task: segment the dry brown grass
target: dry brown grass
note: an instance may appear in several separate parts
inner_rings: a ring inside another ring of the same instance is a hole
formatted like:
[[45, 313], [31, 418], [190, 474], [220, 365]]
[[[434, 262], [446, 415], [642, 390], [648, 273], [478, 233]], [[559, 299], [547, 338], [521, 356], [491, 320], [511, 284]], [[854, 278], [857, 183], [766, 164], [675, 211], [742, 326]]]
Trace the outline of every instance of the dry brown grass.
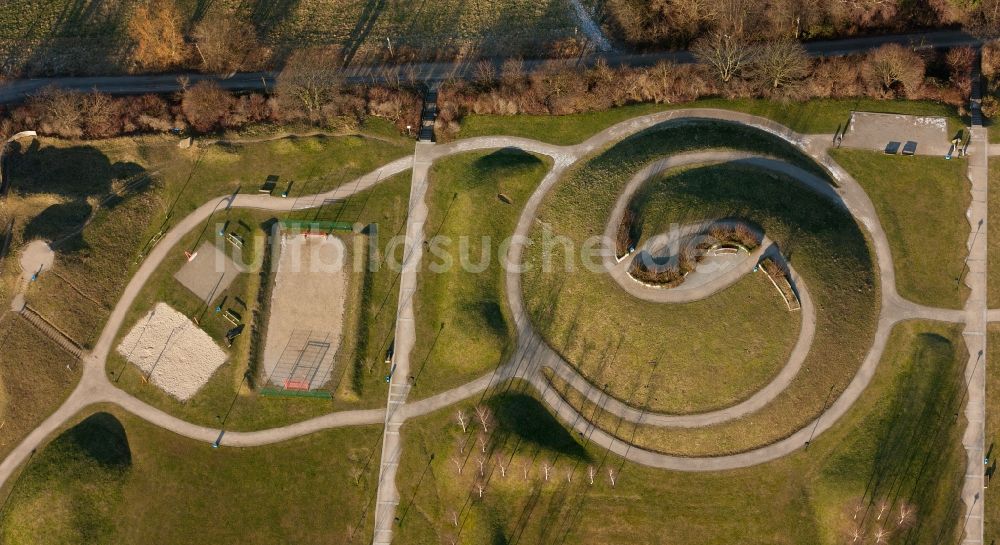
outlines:
[[32, 430], [51, 414], [68, 395], [79, 379], [81, 366], [70, 356], [18, 315], [8, 313], [0, 317], [0, 460]]

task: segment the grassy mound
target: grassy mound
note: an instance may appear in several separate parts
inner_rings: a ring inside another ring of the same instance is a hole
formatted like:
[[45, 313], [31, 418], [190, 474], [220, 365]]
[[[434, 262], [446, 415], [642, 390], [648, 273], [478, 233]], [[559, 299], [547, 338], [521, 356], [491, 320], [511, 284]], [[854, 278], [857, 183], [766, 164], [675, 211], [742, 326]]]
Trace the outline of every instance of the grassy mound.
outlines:
[[[300, 438], [263, 447], [211, 449], [208, 444], [177, 436], [112, 407], [107, 409], [123, 423], [116, 428], [106, 423], [115, 418], [101, 413], [59, 437], [38, 453], [17, 482], [5, 512], [0, 515], [0, 541], [6, 544], [144, 543], [169, 544], [212, 543], [239, 544], [295, 543], [306, 545], [324, 543], [362, 543], [371, 537], [381, 435], [380, 428], [360, 427], [323, 431]], [[120, 429], [127, 431], [127, 444]]]
[[[460, 476], [451, 458], [457, 454], [454, 438], [462, 436], [452, 408], [409, 422], [403, 431], [408, 445], [400, 470], [401, 522], [395, 537], [407, 543], [578, 543], [582, 545], [650, 542], [649, 536], [670, 536], [670, 544], [719, 545], [732, 543], [735, 535], [740, 543], [792, 543], [799, 545], [850, 543], [857, 529], [864, 543], [873, 543], [880, 525], [876, 516], [884, 501], [888, 544], [954, 542], [964, 520], [959, 495], [964, 469], [964, 452], [959, 441], [965, 423], [953, 414], [964, 404], [962, 376], [965, 358], [960, 326], [911, 321], [896, 328], [871, 385], [844, 418], [805, 449], [767, 464], [726, 472], [684, 473], [652, 469], [625, 462], [592, 445], [584, 444], [591, 460], [567, 457], [555, 449], [533, 449], [515, 441], [496, 445], [486, 456], [485, 477], [480, 477], [477, 459], [483, 456], [477, 445], [470, 446], [469, 462]], [[509, 460], [506, 477], [498, 470], [500, 460]], [[543, 465], [550, 465], [550, 480], [544, 481]], [[902, 510], [908, 514], [903, 525], [897, 524]], [[592, 485], [588, 474], [593, 466], [595, 477]], [[470, 426], [470, 438], [481, 432]], [[521, 471], [524, 467], [531, 469], [526, 479]], [[612, 487], [609, 470], [616, 476]]]
[[104, 543], [112, 541], [116, 522], [114, 512], [123, 500], [123, 488], [132, 460], [127, 437], [121, 423], [109, 413], [96, 413], [59, 436], [35, 458], [18, 481], [2, 517], [2, 542], [11, 544], [26, 543], [37, 544]]
[[430, 209], [425, 235], [431, 244], [419, 277], [415, 301], [419, 342], [412, 356], [416, 395], [421, 396], [462, 384], [487, 372], [501, 362], [513, 341], [514, 333], [504, 290], [504, 243], [511, 235], [525, 203], [548, 170], [550, 160], [516, 150], [505, 149], [462, 154], [442, 159], [432, 166], [427, 202]]
[[[537, 328], [549, 342], [588, 377], [618, 398], [659, 411], [696, 412], [729, 405], [754, 393], [784, 364], [798, 329], [797, 315], [790, 316], [783, 302], [764, 275], [750, 275], [720, 294], [698, 303], [682, 305], [658, 305], [629, 299], [623, 306], [621, 289], [604, 275], [582, 270], [542, 274], [540, 249], [545, 236], [567, 236], [578, 248], [588, 234], [600, 232], [616, 197], [632, 174], [654, 159], [696, 147], [714, 148], [736, 143], [738, 148], [804, 160], [785, 144], [755, 130], [727, 124], [705, 123], [640, 134], [608, 149], [577, 168], [555, 187], [542, 205], [539, 216], [549, 229], [536, 228], [526, 255], [525, 300]], [[682, 224], [731, 216], [760, 226], [780, 247], [806, 281], [818, 309], [818, 331], [813, 348], [791, 390], [771, 408], [753, 416], [754, 422], [688, 431], [675, 447], [695, 453], [738, 451], [769, 442], [791, 433], [821, 411], [829, 390], [841, 391], [854, 374], [869, 346], [877, 312], [878, 291], [872, 256], [860, 229], [848, 214], [796, 182], [755, 169], [730, 165], [716, 165], [675, 171], [646, 185], [641, 192], [645, 229], [652, 234], [674, 222]], [[854, 317], [849, 323], [839, 318], [846, 315]]]

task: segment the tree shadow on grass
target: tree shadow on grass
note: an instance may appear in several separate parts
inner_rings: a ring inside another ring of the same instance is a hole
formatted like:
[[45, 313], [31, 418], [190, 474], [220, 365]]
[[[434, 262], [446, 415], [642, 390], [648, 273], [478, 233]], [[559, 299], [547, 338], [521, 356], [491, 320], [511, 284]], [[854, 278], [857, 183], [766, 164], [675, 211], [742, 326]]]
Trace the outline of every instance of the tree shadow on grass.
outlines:
[[66, 432], [59, 440], [64, 440], [75, 447], [82, 453], [101, 465], [108, 468], [124, 469], [130, 466], [132, 462], [132, 457], [125, 429], [116, 417], [106, 412], [99, 412], [90, 416]]
[[[61, 239], [54, 249], [63, 254], [77, 252], [88, 247], [79, 232], [94, 212], [93, 202], [98, 201], [103, 208], [112, 208], [122, 203], [131, 193], [147, 186], [149, 180], [143, 167], [133, 162], [113, 162], [100, 150], [91, 146], [75, 146], [69, 147], [41, 146], [36, 139], [26, 148], [13, 146], [7, 162], [11, 182], [10, 193], [24, 197], [41, 194], [56, 195], [65, 201], [50, 206], [26, 223], [23, 234], [25, 239], [41, 238], [51, 241]], [[124, 184], [131, 184], [128, 191], [118, 194], [113, 192]], [[146, 184], [137, 183], [144, 180]]]
[[[31, 240], [39, 238], [51, 241], [67, 234], [86, 221], [92, 211], [92, 207], [85, 201], [69, 201], [69, 202], [51, 205], [29, 221], [24, 228], [24, 240]], [[65, 253], [81, 250], [86, 246], [79, 234], [71, 237], [58, 248]]]
[[261, 37], [266, 38], [270, 33], [274, 29], [293, 15], [299, 4], [299, 0], [258, 0], [253, 3], [250, 19], [252, 23], [257, 29], [258, 33]]
[[95, 0], [71, 0], [58, 3], [63, 6], [62, 11], [51, 20], [40, 21], [21, 37], [29, 51], [20, 67], [29, 75], [72, 75], [101, 73], [120, 69], [124, 57], [119, 43], [130, 11], [130, 3]]
[[515, 435], [523, 440], [541, 447], [575, 459], [586, 460], [590, 458], [588, 453], [576, 440], [573, 435], [556, 420], [542, 405], [537, 399], [527, 394], [516, 392], [510, 392], [498, 395], [490, 399], [488, 403], [498, 422], [498, 433]]
[[[518, 148], [503, 148], [476, 159], [473, 164], [474, 169], [483, 176], [478, 179], [496, 179], [501, 180], [506, 176], [510, 176], [516, 173], [523, 172], [543, 165], [543, 161], [539, 158]], [[475, 179], [469, 181], [474, 183]]]

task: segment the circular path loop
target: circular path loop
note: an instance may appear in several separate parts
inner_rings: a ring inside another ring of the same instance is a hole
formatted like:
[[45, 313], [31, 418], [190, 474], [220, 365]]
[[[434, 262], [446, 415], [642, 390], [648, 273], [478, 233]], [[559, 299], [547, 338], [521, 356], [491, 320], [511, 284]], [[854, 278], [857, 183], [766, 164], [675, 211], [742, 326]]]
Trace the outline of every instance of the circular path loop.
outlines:
[[[611, 126], [578, 145], [558, 146], [524, 138], [502, 136], [471, 138], [430, 148], [431, 160], [467, 151], [514, 148], [551, 157], [554, 164], [526, 204], [514, 234], [527, 235], [543, 197], [570, 166], [585, 156], [648, 128], [673, 121], [720, 120], [752, 126], [790, 142], [825, 168], [839, 187], [827, 189], [866, 228], [875, 248], [880, 274], [882, 301], [878, 326], [872, 346], [852, 382], [816, 421], [784, 439], [754, 450], [728, 456], [697, 458], [670, 456], [634, 447], [594, 427], [558, 395], [541, 373], [541, 368], [567, 366], [535, 333], [522, 304], [520, 275], [512, 268], [506, 272], [507, 295], [518, 334], [518, 347], [511, 359], [492, 372], [459, 387], [405, 405], [399, 410], [406, 419], [427, 414], [478, 394], [510, 378], [520, 377], [531, 383], [558, 417], [599, 445], [634, 462], [653, 467], [687, 471], [706, 471], [750, 466], [778, 458], [802, 447], [813, 428], [820, 435], [848, 410], [870, 382], [893, 325], [902, 320], [918, 318], [956, 322], [964, 322], [964, 312], [926, 307], [903, 299], [896, 292], [893, 264], [886, 235], [864, 190], [826, 154], [828, 135], [814, 138], [796, 133], [772, 120], [732, 111], [711, 109], [680, 109], [637, 117]], [[197, 440], [209, 442], [220, 438], [221, 430], [195, 425], [163, 412], [113, 386], [105, 375], [105, 363], [113, 342], [142, 286], [183, 236], [206, 221], [220, 208], [248, 208], [287, 212], [301, 208], [295, 203], [321, 203], [326, 199], [344, 198], [412, 167], [414, 157], [403, 157], [336, 189], [316, 196], [291, 200], [258, 195], [235, 195], [210, 200], [175, 225], [149, 254], [124, 289], [93, 350], [83, 358], [83, 378], [64, 403], [29, 434], [0, 464], [0, 487], [31, 454], [79, 412], [93, 403], [110, 402], [166, 430]], [[383, 423], [385, 409], [336, 412], [286, 426], [251, 432], [225, 432], [221, 444], [229, 446], [251, 446], [268, 444], [335, 427]], [[508, 252], [508, 263], [521, 263], [525, 239], [516, 237]], [[741, 161], [753, 162], [774, 161], [764, 157], [740, 157]], [[808, 185], [808, 179], [784, 172]], [[628, 407], [620, 407], [622, 417], [627, 417]]]

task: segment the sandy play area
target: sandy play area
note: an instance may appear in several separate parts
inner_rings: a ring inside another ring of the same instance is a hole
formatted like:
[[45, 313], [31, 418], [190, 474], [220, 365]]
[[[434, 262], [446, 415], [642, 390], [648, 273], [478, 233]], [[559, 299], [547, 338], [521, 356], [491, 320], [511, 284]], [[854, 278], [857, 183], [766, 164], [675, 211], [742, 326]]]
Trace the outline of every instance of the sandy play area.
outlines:
[[142, 370], [149, 377], [149, 381], [181, 401], [189, 400], [200, 388], [206, 384], [214, 372], [225, 362], [227, 355], [209, 336], [184, 315], [163, 302], [156, 305], [152, 311], [141, 318], [117, 347], [117, 351]]
[[271, 384], [287, 389], [310, 390], [319, 388], [330, 379], [335, 355], [342, 339], [342, 326], [348, 277], [346, 269], [346, 246], [337, 236], [307, 236], [290, 234], [282, 237], [270, 307], [264, 356], [264, 370]]

